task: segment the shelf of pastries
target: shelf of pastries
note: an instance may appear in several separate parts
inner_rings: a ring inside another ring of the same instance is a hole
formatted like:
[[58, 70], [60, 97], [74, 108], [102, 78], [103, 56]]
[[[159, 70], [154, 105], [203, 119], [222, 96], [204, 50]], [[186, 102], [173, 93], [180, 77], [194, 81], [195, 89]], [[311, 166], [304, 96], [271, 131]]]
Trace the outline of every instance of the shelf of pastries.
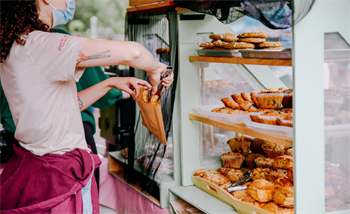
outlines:
[[228, 142], [232, 152], [225, 153], [221, 155], [222, 165], [223, 167], [216, 170], [210, 169], [199, 169], [195, 171], [192, 180], [197, 187], [228, 204], [234, 207], [241, 214], [250, 214], [256, 212], [262, 214], [271, 214], [294, 213], [294, 194], [293, 173], [294, 159], [293, 148], [256, 138], [251, 138], [242, 136], [230, 139]]
[[283, 48], [280, 42], [276, 41], [269, 41], [267, 35], [263, 32], [246, 32], [236, 36], [234, 33], [213, 33], [209, 35], [210, 42], [206, 41], [200, 44], [197, 50], [198, 56], [190, 56], [188, 60], [192, 61], [209, 62], [218, 63], [245, 64], [280, 66], [292, 66], [291, 55], [291, 50]]
[[293, 94], [292, 89], [279, 88], [279, 89], [270, 88], [269, 90], [253, 91], [250, 93], [243, 92], [240, 94], [232, 94], [231, 97], [226, 97], [221, 99], [223, 106], [208, 111], [208, 106], [203, 106], [196, 108], [200, 115], [196, 114], [189, 114], [189, 119], [208, 124], [217, 127], [236, 132], [242, 134], [270, 141], [270, 142], [282, 144], [286, 146], [293, 146], [293, 123], [292, 94]]

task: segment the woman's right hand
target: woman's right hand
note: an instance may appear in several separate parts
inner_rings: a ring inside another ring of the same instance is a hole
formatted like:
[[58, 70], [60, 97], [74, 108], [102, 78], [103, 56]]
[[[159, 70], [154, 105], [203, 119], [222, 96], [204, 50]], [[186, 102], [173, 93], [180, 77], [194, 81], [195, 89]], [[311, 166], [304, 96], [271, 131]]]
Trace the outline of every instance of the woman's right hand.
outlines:
[[[167, 65], [164, 64], [159, 62], [158, 66], [157, 67], [154, 71], [148, 72], [149, 74], [149, 79], [152, 86], [152, 94], [156, 93], [161, 76], [165, 74], [167, 70]], [[174, 76], [173, 73], [167, 77], [163, 79], [162, 84], [167, 88], [172, 84]]]

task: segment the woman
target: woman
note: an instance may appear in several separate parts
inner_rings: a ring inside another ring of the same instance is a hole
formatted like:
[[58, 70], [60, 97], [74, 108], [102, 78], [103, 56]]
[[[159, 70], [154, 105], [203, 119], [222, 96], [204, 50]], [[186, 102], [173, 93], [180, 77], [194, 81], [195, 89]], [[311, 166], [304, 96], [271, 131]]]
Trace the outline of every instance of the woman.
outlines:
[[[1, 3], [1, 61], [0, 68], [1, 82], [11, 110], [16, 127], [15, 137], [20, 143], [14, 147], [15, 153], [2, 172], [0, 181], [1, 203], [1, 213], [98, 213], [98, 199], [95, 179], [92, 179], [94, 170], [100, 163], [96, 155], [92, 155], [85, 141], [80, 112], [91, 105], [111, 89], [116, 88], [128, 92], [135, 100], [139, 95], [140, 85], [144, 85], [155, 92], [161, 75], [166, 71], [166, 65], [160, 63], [140, 44], [131, 42], [92, 40], [49, 32], [52, 27], [66, 23], [72, 19], [75, 9], [75, 2], [66, 0], [23, 0], [21, 1], [6, 1]], [[77, 93], [75, 82], [79, 80], [85, 67], [110, 65], [127, 64], [138, 69], [144, 70], [149, 73], [151, 85], [145, 81], [134, 78], [110, 78], [85, 90]], [[172, 75], [164, 79], [162, 84], [168, 87], [173, 81]]]

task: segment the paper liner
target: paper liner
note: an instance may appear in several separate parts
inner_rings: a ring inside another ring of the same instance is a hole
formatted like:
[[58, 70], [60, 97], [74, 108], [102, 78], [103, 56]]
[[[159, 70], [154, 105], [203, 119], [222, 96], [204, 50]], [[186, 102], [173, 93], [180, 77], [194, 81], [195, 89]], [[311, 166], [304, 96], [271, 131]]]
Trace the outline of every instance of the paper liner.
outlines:
[[284, 93], [257, 93], [259, 94], [255, 94], [259, 107], [260, 108], [281, 108], [283, 107], [282, 103], [284, 95]]

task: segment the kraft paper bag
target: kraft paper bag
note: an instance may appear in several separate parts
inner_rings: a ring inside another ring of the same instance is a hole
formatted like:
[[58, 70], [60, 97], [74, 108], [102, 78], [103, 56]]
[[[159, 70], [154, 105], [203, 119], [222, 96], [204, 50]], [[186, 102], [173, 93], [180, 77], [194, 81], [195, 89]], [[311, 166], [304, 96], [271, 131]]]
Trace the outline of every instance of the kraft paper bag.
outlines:
[[142, 124], [152, 132], [162, 144], [167, 145], [167, 141], [164, 128], [163, 115], [162, 117], [161, 103], [160, 98], [156, 104], [146, 103], [143, 101], [142, 97], [142, 93], [144, 89], [145, 88], [141, 87], [140, 94], [138, 98], [136, 100], [141, 111], [142, 120]]

